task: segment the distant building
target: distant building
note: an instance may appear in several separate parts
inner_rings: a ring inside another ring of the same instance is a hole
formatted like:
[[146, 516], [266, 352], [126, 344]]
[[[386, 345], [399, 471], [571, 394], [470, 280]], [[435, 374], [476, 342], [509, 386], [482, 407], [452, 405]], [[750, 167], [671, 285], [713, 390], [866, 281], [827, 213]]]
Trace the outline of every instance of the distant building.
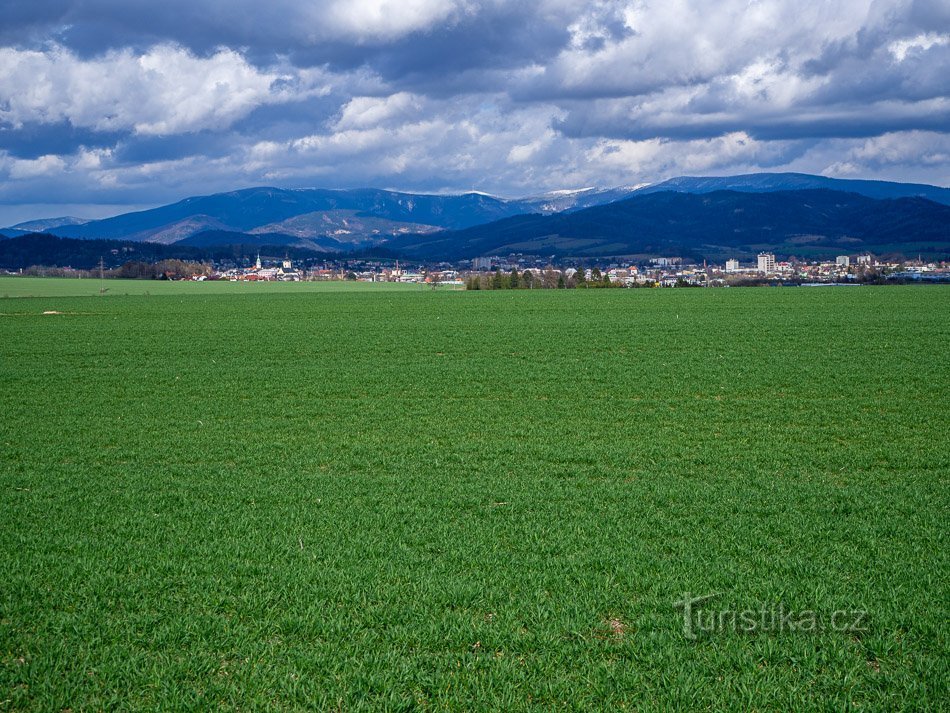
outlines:
[[726, 272], [738, 272], [740, 268], [740, 264], [738, 260], [734, 259], [726, 260], [726, 267], [725, 265]]
[[491, 269], [492, 261], [490, 257], [480, 257], [472, 259], [472, 270], [486, 270]]
[[275, 279], [282, 281], [300, 281], [303, 276], [301, 271], [297, 270], [292, 267], [292, 261], [286, 258], [282, 263], [281, 267], [277, 269]]
[[768, 274], [775, 272], [776, 266], [775, 255], [771, 253], [763, 253], [758, 253], [757, 260], [757, 268], [759, 272]]
[[846, 255], [841, 255], [836, 257], [836, 266], [848, 268], [850, 265], [850, 257]]
[[856, 260], [858, 265], [872, 265], [873, 261], [872, 256], [868, 254], [869, 255], [859, 255]]

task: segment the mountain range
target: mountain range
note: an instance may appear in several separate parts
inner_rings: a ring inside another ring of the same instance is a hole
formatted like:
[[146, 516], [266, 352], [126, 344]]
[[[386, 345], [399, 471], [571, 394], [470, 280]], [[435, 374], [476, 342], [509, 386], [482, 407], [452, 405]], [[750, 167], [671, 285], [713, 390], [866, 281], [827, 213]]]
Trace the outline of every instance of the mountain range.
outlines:
[[802, 257], [827, 257], [843, 253], [872, 252], [878, 254], [950, 254], [950, 206], [920, 198], [874, 199], [852, 193], [815, 189], [764, 193], [725, 191], [697, 194], [668, 191], [641, 194], [616, 202], [571, 213], [520, 216], [481, 226], [426, 235], [401, 235], [386, 244], [395, 253], [427, 259], [456, 260], [470, 256], [521, 253], [576, 259], [619, 257], [634, 260], [658, 256], [676, 256], [723, 261], [729, 257], [748, 258], [763, 250]]
[[509, 200], [475, 192], [458, 195], [411, 194], [375, 189], [350, 190], [254, 188], [192, 198], [158, 208], [90, 221], [70, 217], [42, 219], [22, 223], [2, 231], [8, 238], [39, 231], [67, 238], [123, 240], [198, 248], [241, 245], [246, 247], [283, 246], [327, 253], [342, 253], [382, 246], [392, 253], [420, 259], [462, 259], [484, 255], [518, 253], [546, 256], [587, 258], [674, 255], [701, 257], [746, 256], [764, 249], [801, 256], [854, 252], [950, 254], [950, 189], [930, 185], [842, 179], [791, 173], [763, 173], [726, 177], [680, 177], [650, 186], [562, 191]]
[[706, 193], [724, 190], [757, 193], [819, 189], [853, 193], [877, 199], [920, 197], [950, 206], [950, 188], [922, 184], [852, 179], [839, 179], [801, 173], [756, 173], [724, 177], [678, 177], [656, 184], [639, 188], [638, 193], [649, 193], [667, 191], [690, 193]]

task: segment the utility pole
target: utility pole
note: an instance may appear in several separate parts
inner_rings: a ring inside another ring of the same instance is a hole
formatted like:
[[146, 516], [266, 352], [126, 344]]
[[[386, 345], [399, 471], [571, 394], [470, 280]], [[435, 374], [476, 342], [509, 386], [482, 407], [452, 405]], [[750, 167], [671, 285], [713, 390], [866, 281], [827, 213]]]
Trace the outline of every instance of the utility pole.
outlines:
[[98, 267], [99, 267], [100, 285], [100, 296], [104, 294], [106, 290], [104, 284], [104, 261], [101, 255]]

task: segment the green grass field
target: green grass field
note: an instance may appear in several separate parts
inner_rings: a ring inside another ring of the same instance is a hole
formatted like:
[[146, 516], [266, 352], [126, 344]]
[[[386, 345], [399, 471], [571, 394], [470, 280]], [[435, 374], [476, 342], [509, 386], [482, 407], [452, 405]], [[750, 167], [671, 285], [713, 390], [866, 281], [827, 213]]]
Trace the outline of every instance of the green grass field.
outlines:
[[[37, 278], [33, 277], [0, 277], [0, 298], [65, 296], [76, 297], [92, 296], [101, 297], [119, 296], [204, 295], [226, 294], [231, 295], [256, 295], [276, 293], [339, 292], [366, 291], [399, 291], [432, 289], [426, 285], [406, 283], [372, 283], [341, 281], [311, 282], [292, 283], [288, 282], [247, 282], [211, 281], [202, 282], [145, 280]], [[450, 286], [439, 286], [443, 291]]]
[[[939, 287], [463, 292], [289, 289], [210, 294], [193, 285], [187, 295], [20, 298], [0, 302], [0, 710], [314, 709], [375, 710], [665, 709], [670, 710], [937, 710], [950, 700], [948, 509], [950, 505], [950, 290]], [[711, 593], [708, 610], [812, 612], [816, 627], [697, 625], [690, 639], [674, 601]], [[839, 612], [866, 612], [858, 621], [834, 619]]]

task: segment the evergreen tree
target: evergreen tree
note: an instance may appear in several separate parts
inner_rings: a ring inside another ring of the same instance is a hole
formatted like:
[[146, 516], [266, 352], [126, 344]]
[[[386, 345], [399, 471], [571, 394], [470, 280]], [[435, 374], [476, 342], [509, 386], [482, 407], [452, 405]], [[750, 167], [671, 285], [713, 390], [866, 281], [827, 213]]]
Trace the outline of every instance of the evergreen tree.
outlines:
[[503, 289], [503, 281], [500, 269], [496, 269], [493, 276], [492, 281], [492, 289]]
[[591, 272], [591, 277], [590, 279], [592, 283], [602, 283], [602, 276], [600, 271], [598, 267], [594, 267]]
[[566, 285], [565, 280], [563, 274], [562, 274], [558, 276], [557, 288], [560, 289], [565, 289]]
[[583, 267], [578, 267], [573, 277], [574, 285], [576, 287], [587, 287], [586, 279], [585, 275], [585, 271]]
[[511, 289], [518, 289], [520, 286], [520, 281], [518, 272], [516, 268], [512, 268], [509, 280], [509, 285]]

